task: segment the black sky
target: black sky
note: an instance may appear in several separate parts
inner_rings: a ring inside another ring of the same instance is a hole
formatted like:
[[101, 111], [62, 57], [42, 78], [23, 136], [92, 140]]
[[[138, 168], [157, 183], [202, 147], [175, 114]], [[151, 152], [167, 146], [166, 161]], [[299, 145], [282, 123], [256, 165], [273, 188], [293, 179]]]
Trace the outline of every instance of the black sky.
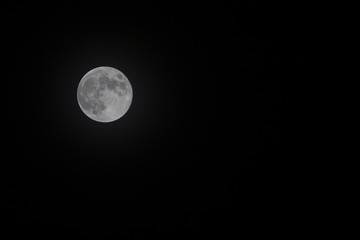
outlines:
[[[9, 1], [2, 11], [1, 25], [4, 30], [5, 54], [7, 60], [6, 81], [11, 87], [5, 89], [12, 100], [9, 106], [9, 128], [12, 134], [8, 141], [11, 154], [6, 156], [6, 188], [9, 192], [9, 209], [8, 229], [15, 235], [37, 236], [47, 238], [72, 236], [77, 237], [85, 236], [100, 239], [119, 237], [126, 239], [171, 239], [213, 236], [228, 240], [227, 235], [253, 233], [260, 234], [276, 221], [276, 206], [282, 201], [276, 184], [286, 156], [285, 139], [287, 117], [285, 104], [287, 97], [281, 46], [284, 40], [285, 30], [280, 28], [275, 7], [250, 1], [226, 1], [199, 3], [182, 1], [162, 3], [132, 1], [115, 3], [107, 1], [79, 4], [65, 2], [38, 4]], [[134, 93], [132, 106], [124, 117], [117, 121], [105, 124], [94, 122], [84, 115], [77, 104], [76, 93], [78, 83], [85, 73], [98, 66], [111, 66], [125, 73], [132, 85]]]

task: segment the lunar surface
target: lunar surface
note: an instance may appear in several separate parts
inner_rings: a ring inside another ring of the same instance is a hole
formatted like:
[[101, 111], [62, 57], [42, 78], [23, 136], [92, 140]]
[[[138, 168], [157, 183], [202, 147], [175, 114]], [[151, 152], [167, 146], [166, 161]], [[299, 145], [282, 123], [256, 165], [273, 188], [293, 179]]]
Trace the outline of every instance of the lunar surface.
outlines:
[[99, 122], [112, 122], [122, 117], [128, 110], [131, 104], [133, 93], [131, 84], [125, 75], [117, 69], [110, 67], [99, 67], [90, 71], [84, 75], [79, 84], [77, 92], [77, 99], [81, 109], [89, 118]]

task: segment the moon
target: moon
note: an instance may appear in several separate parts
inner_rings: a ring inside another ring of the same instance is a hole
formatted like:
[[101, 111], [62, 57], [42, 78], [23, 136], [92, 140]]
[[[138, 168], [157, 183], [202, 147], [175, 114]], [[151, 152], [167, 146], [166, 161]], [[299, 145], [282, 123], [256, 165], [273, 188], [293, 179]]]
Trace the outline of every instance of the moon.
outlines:
[[127, 77], [120, 71], [114, 68], [102, 66], [93, 69], [86, 73], [81, 80], [78, 86], [77, 93], [77, 99], [80, 107], [84, 114], [94, 121], [106, 123], [115, 121], [122, 117], [129, 109], [132, 102], [133, 94], [132, 87]]

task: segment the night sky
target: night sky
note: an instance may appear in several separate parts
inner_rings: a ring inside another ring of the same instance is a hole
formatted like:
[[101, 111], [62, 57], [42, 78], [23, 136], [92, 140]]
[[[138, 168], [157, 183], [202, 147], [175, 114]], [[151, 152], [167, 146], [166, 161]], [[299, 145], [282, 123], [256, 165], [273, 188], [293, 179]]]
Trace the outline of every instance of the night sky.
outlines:
[[[253, 1], [224, 1], [197, 4], [193, 1], [169, 1], [162, 3], [133, 1], [112, 3], [108, 1], [80, 4], [51, 1], [45, 4], [21, 3], [17, 1], [8, 1], [2, 10], [1, 25], [5, 50], [3, 57], [7, 59], [5, 83], [10, 85], [5, 89], [7, 98], [5, 128], [12, 132], [7, 138], [3, 157], [5, 173], [6, 208], [6, 229], [14, 236], [34, 236], [46, 239], [77, 237], [97, 239], [206, 239], [211, 236], [221, 239], [228, 239], [232, 236], [256, 235], [278, 230], [278, 208], [284, 200], [279, 176], [288, 157], [286, 146], [287, 100], [286, 82], [289, 77], [283, 67], [282, 47], [285, 33], [279, 23], [276, 7]], [[111, 123], [94, 122], [82, 112], [77, 102], [76, 93], [79, 81], [89, 70], [100, 66], [111, 66], [123, 72], [131, 82], [134, 94], [132, 104], [125, 116]]]

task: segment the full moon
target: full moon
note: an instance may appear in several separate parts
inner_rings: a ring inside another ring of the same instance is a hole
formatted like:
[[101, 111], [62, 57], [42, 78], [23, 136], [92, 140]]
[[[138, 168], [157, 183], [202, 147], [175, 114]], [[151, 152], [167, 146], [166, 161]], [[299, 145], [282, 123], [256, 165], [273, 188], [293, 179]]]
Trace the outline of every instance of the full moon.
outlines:
[[98, 67], [91, 70], [85, 74], [78, 85], [77, 94], [77, 99], [80, 107], [84, 114], [93, 120], [100, 122], [112, 122], [122, 117], [128, 110], [132, 102], [133, 92], [131, 84], [125, 75], [120, 71], [111, 67]]

